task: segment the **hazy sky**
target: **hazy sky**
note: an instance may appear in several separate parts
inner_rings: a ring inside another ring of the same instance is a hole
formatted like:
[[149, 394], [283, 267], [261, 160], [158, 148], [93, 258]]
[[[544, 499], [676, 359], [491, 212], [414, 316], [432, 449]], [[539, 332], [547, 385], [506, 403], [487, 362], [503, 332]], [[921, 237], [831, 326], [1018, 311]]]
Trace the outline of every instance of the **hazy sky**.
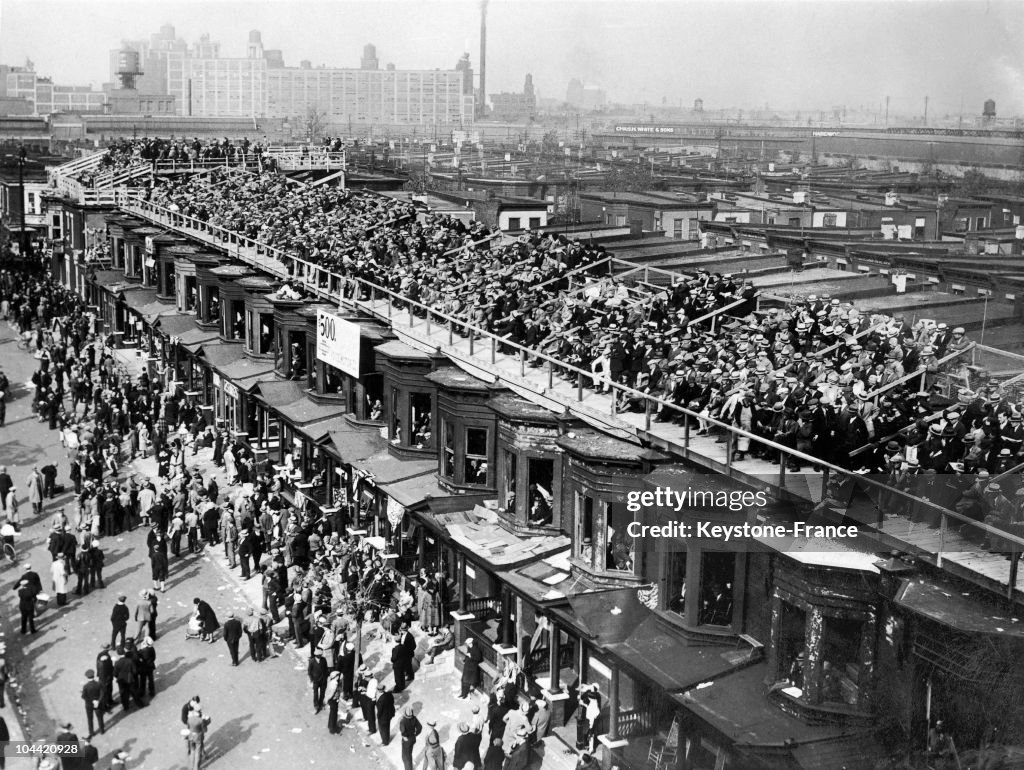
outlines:
[[[952, 113], [980, 114], [983, 100], [994, 98], [1000, 116], [1024, 115], [1024, 0], [953, 0], [946, 2], [810, 0], [720, 0], [697, 2], [686, 0], [489, 0], [487, 91], [520, 90], [528, 71], [542, 97], [563, 98], [570, 77], [607, 90], [610, 100], [691, 105], [700, 96], [709, 110], [724, 107], [823, 108], [841, 104], [876, 109], [889, 94], [892, 114], [921, 114], [925, 95], [930, 97], [929, 115]], [[101, 83], [110, 79], [107, 52], [122, 40], [144, 38], [168, 22], [190, 43], [205, 31], [221, 44], [221, 56], [244, 56], [248, 30], [261, 29], [265, 48], [281, 48], [289, 67], [309, 58], [315, 65], [358, 66], [363, 44], [375, 43], [382, 66], [391, 61], [399, 68], [451, 68], [465, 50], [479, 69], [480, 0], [178, 0], [0, 0], [0, 63], [21, 64], [29, 56], [39, 72], [62, 84]]]

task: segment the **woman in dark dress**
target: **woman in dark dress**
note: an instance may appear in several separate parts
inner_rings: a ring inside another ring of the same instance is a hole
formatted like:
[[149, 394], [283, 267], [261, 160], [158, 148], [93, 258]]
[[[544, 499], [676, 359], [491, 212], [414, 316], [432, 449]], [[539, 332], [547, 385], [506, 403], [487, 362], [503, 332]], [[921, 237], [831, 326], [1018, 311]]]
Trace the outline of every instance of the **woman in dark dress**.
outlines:
[[149, 552], [154, 590], [164, 591], [168, 572], [168, 542], [162, 530], [156, 529], [153, 533], [149, 548]]
[[221, 626], [211, 606], [206, 602], [197, 597], [194, 599], [195, 611], [199, 621], [202, 634], [202, 640], [212, 643], [214, 641], [213, 634]]
[[480, 664], [484, 658], [482, 652], [476, 645], [474, 639], [471, 637], [466, 640], [466, 651], [461, 678], [461, 690], [460, 699], [466, 699], [472, 689], [478, 685], [479, 679]]

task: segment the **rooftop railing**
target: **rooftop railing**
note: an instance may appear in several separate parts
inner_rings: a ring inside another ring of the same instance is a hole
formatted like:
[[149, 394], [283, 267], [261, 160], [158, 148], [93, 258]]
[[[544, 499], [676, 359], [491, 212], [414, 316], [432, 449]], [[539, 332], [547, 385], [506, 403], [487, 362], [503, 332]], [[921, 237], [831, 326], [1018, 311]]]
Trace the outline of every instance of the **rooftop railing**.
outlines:
[[344, 151], [333, 152], [316, 148], [303, 149], [291, 147], [270, 147], [264, 152], [265, 156], [271, 158], [276, 162], [279, 169], [283, 171], [310, 170], [344, 170], [346, 166], [346, 155]]
[[[947, 567], [984, 586], [996, 589], [1012, 600], [1021, 598], [1016, 588], [1016, 558], [1008, 562], [995, 554], [989, 559], [974, 546], [978, 536], [995, 542], [1005, 551], [1024, 552], [1024, 537], [972, 518], [928, 499], [775, 441], [731, 423], [615, 381], [497, 335], [469, 321], [409, 299], [372, 281], [347, 276], [225, 229], [136, 198], [124, 197], [122, 207], [125, 211], [227, 251], [233, 257], [291, 283], [328, 302], [350, 304], [390, 324], [399, 336], [432, 350], [438, 349], [469, 372], [497, 380], [538, 403], [564, 408], [584, 420], [620, 437], [645, 440], [677, 455], [748, 484], [769, 484], [783, 493], [840, 516], [854, 517], [870, 532], [880, 551], [896, 548], [941, 567]], [[843, 502], [830, 495], [836, 488], [846, 488], [846, 501], [854, 500], [854, 487], [873, 499], [896, 501], [886, 507], [928, 516], [927, 538], [915, 537], [915, 523], [910, 515], [893, 514], [911, 525], [906, 531], [894, 527], [876, 502], [881, 515], [841, 509]], [[779, 459], [779, 467], [766, 474], [762, 462], [734, 459], [733, 450], [741, 437], [766, 448]], [[690, 428], [698, 422], [725, 435], [724, 447], [715, 451], [714, 441], [697, 441]], [[820, 478], [820, 484], [794, 483], [795, 474], [785, 472], [788, 462], [812, 467], [810, 476]], [[666, 430], [652, 422], [659, 411], [683, 419], [683, 429]], [[620, 412], [616, 407], [621, 396], [643, 404], [643, 414]], [[609, 396], [589, 391], [585, 383], [593, 383], [611, 392]], [[556, 376], [571, 378], [575, 384], [556, 383]]]

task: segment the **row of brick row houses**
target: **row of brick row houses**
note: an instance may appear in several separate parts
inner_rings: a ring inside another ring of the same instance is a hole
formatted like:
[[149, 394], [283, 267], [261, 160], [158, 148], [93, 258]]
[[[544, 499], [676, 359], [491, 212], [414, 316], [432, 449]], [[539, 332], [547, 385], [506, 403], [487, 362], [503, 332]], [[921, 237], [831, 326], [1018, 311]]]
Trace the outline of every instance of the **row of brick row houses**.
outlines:
[[[550, 700], [555, 731], [573, 745], [580, 687], [595, 683], [601, 695], [600, 743], [603, 766], [668, 768], [871, 768], [887, 758], [925, 749], [929, 728], [941, 718], [962, 749], [974, 749], [995, 732], [1019, 742], [1022, 713], [1012, 697], [1024, 640], [1014, 573], [961, 570], [941, 544], [927, 548], [859, 518], [856, 493], [844, 512], [819, 505], [840, 470], [786, 475], [785, 463], [741, 468], [715, 455], [714, 440], [691, 436], [688, 424], [667, 439], [650, 424], [633, 436], [591, 406], [559, 394], [549, 368], [534, 368], [490, 339], [464, 335], [451, 319], [420, 315], [385, 292], [342, 300], [339, 281], [325, 273], [284, 275], [246, 239], [208, 230], [131, 197], [85, 203], [54, 192], [46, 203], [62, 220], [65, 237], [50, 256], [51, 273], [90, 301], [102, 332], [146, 360], [150, 373], [202, 406], [205, 418], [251, 448], [260, 467], [289, 469], [289, 499], [328, 515], [351, 503], [351, 531], [383, 539], [388, 559], [404, 575], [425, 568], [445, 573], [453, 588], [451, 615], [459, 644], [472, 637], [483, 648], [485, 683], [510, 675], [526, 695]], [[863, 536], [841, 547], [821, 536], [780, 540], [748, 533], [726, 541], [695, 524], [755, 524], [782, 520], [865, 525]], [[656, 493], [668, 488], [712, 493], [683, 505]], [[670, 537], [642, 536], [643, 525], [676, 527]], [[325, 323], [342, 343], [324, 350]], [[530, 379], [546, 376], [551, 388], [530, 388]], [[743, 506], [721, 505], [746, 492]], [[929, 503], [906, 496], [906, 506]]]

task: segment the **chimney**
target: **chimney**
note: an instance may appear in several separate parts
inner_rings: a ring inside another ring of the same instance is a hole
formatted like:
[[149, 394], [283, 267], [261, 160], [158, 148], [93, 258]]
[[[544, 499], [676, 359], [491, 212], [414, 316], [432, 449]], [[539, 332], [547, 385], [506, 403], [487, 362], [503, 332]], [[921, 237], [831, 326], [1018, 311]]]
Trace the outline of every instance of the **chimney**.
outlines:
[[478, 116], [482, 118], [486, 116], [486, 26], [487, 0], [482, 0], [481, 5], [480, 51], [480, 79], [479, 102], [476, 106]]

